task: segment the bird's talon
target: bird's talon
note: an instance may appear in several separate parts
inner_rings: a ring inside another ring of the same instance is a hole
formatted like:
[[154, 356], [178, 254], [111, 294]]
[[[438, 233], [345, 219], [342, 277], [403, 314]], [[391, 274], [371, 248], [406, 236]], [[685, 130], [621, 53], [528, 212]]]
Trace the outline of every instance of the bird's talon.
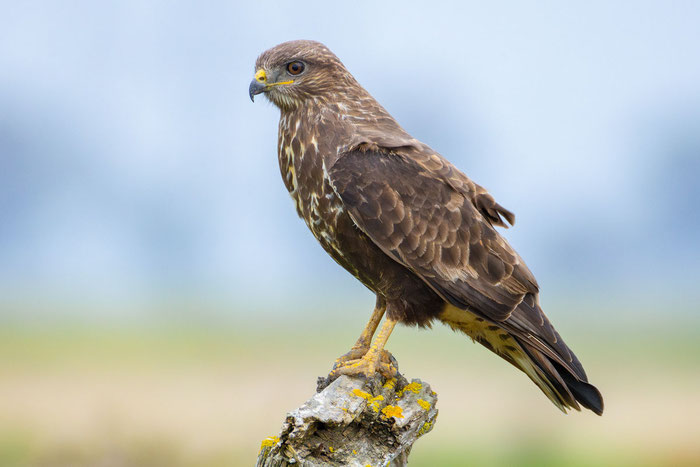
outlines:
[[366, 355], [369, 349], [369, 346], [361, 347], [356, 347], [354, 346], [345, 354], [337, 358], [334, 363], [334, 369], [339, 366], [343, 365], [348, 362], [360, 359]]
[[388, 351], [382, 351], [379, 355], [375, 354], [371, 355], [366, 354], [359, 359], [347, 360], [338, 363], [344, 356], [339, 358], [331, 371], [328, 377], [335, 378], [342, 375], [347, 375], [351, 376], [360, 375], [370, 378], [374, 376], [375, 373], [379, 373], [387, 379], [395, 377], [398, 372], [393, 356]]

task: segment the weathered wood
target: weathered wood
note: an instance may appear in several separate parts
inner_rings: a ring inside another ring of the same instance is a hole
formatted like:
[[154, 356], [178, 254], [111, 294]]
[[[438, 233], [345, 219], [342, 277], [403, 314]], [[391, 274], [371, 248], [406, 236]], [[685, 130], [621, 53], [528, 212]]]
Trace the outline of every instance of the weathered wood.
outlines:
[[318, 392], [298, 408], [288, 414], [279, 435], [263, 440], [257, 463], [261, 467], [272, 467], [293, 465], [306, 467], [331, 465], [368, 466], [402, 466], [406, 464], [408, 456], [415, 441], [433, 429], [438, 412], [436, 407], [437, 397], [428, 384], [416, 379], [409, 383], [402, 375], [385, 382], [378, 376], [368, 381], [359, 377], [342, 376], [328, 384], [327, 380], [319, 378]]

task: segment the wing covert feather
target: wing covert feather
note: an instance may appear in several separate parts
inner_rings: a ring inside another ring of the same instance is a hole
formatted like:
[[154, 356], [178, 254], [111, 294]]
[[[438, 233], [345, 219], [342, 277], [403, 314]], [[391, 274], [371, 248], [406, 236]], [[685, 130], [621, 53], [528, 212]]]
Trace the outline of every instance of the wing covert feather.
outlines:
[[528, 294], [537, 294], [537, 285], [531, 273], [508, 243], [497, 233], [492, 224], [501, 215], [512, 218], [512, 214], [500, 207], [485, 190], [468, 192], [456, 188], [440, 172], [436, 173], [427, 166], [400, 153], [375, 151], [352, 151], [341, 155], [328, 172], [331, 184], [342, 200], [356, 224], [387, 254], [414, 272], [447, 301], [459, 307], [475, 309], [495, 321], [505, 321]]

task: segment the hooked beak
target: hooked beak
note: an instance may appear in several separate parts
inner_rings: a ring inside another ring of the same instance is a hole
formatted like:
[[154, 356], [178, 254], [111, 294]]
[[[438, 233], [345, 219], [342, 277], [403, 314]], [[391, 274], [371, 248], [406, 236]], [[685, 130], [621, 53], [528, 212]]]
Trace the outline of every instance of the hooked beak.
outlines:
[[267, 82], [267, 78], [265, 70], [261, 68], [256, 73], [254, 78], [251, 83], [249, 87], [249, 96], [254, 103], [254, 96], [263, 92], [267, 91], [275, 86], [286, 85], [294, 83], [294, 80], [284, 81], [269, 83]]
[[249, 90], [249, 95], [252, 101], [254, 102], [254, 96], [259, 94], [263, 92], [267, 89], [267, 86], [263, 83], [260, 82], [255, 79], [250, 83]]
[[265, 70], [261, 68], [255, 74], [255, 76], [251, 83], [249, 87], [249, 96], [254, 103], [254, 96], [263, 92], [267, 89], [267, 78]]
[[249, 96], [254, 103], [254, 96], [263, 92], [267, 89], [267, 78], [265, 70], [261, 68], [255, 74], [255, 76], [251, 83], [249, 87]]

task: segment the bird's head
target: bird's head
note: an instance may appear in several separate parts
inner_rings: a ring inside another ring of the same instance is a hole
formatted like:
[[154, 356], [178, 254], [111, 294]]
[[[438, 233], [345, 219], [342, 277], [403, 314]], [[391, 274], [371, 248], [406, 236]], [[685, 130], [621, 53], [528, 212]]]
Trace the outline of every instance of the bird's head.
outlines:
[[252, 101], [257, 94], [264, 93], [269, 100], [282, 110], [290, 110], [296, 108], [308, 99], [325, 100], [357, 83], [342, 63], [326, 46], [318, 42], [305, 40], [297, 40], [280, 44], [262, 53], [256, 61], [254, 78], [249, 86], [249, 94]]

